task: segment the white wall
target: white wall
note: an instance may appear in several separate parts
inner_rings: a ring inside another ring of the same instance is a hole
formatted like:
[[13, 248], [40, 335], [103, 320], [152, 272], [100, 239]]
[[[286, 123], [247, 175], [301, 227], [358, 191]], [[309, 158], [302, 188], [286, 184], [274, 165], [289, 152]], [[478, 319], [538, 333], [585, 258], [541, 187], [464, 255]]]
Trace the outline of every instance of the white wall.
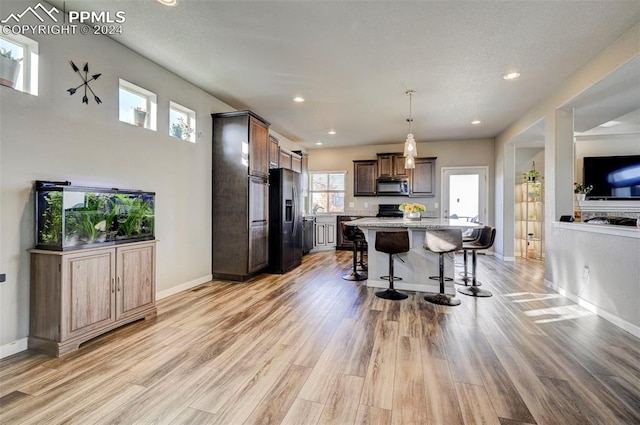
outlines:
[[[547, 283], [569, 294], [575, 289], [574, 274], [563, 273], [565, 269], [580, 270], [584, 264], [578, 264], [573, 256], [565, 256], [566, 252], [563, 248], [565, 241], [553, 227], [555, 221], [561, 214], [572, 214], [573, 186], [571, 177], [577, 177], [573, 172], [574, 163], [572, 134], [567, 129], [567, 123], [573, 119], [571, 112], [560, 110], [563, 106], [622, 66], [640, 55], [640, 23], [638, 23], [571, 77], [550, 96], [544, 99], [521, 117], [496, 138], [496, 151], [501, 154], [496, 163], [498, 176], [502, 170], [502, 181], [496, 181], [496, 187], [505, 190], [496, 197], [496, 208], [504, 207], [502, 224], [508, 229], [507, 222], [512, 222], [514, 217], [512, 202], [513, 184], [509, 184], [509, 179], [513, 179], [513, 174], [509, 175], [509, 170], [513, 170], [516, 156], [507, 154], [514, 138], [541, 119], [545, 119], [545, 233], [546, 237], [545, 250], [545, 279]], [[638, 297], [627, 297], [619, 300], [619, 304], [612, 312], [638, 309]], [[637, 261], [637, 251], [623, 251], [621, 257], [615, 259], [616, 264], [630, 264]], [[590, 301], [596, 307], [608, 305], [608, 294], [602, 292], [594, 294]], [[508, 242], [513, 240], [514, 235], [512, 230], [503, 234], [503, 244], [496, 243], [497, 246], [504, 246], [503, 255], [508, 256], [513, 254], [507, 248]], [[599, 262], [611, 261], [610, 257], [594, 255], [593, 260], [599, 269], [604, 263]], [[609, 154], [608, 146], [601, 145], [600, 151]], [[573, 154], [567, 158], [567, 151]], [[615, 285], [615, 278], [609, 281]]]
[[[437, 157], [436, 166], [436, 177], [437, 185], [436, 198], [410, 198], [415, 202], [419, 202], [425, 204], [427, 208], [427, 215], [439, 216], [441, 205], [440, 199], [441, 185], [441, 167], [472, 166], [489, 166], [488, 182], [494, 181], [494, 143], [493, 139], [478, 139], [480, 140], [440, 141], [417, 143], [418, 157]], [[369, 210], [376, 211], [379, 203], [388, 204], [405, 202], [406, 198], [398, 197], [353, 197], [353, 160], [376, 159], [376, 153], [387, 153], [402, 152], [404, 147], [403, 142], [394, 144], [359, 146], [354, 147], [309, 149], [309, 171], [347, 171], [347, 181], [345, 207], [351, 202], [355, 202], [354, 212]], [[493, 223], [493, 215], [492, 206], [494, 202], [494, 194], [493, 187], [489, 185], [489, 208], [488, 213], [489, 221]], [[437, 201], [438, 208], [434, 207]]]
[[[22, 347], [29, 332], [29, 251], [34, 245], [34, 195], [32, 189], [34, 180], [70, 181], [76, 185], [129, 188], [156, 192], [157, 290], [160, 297], [208, 280], [211, 272], [211, 113], [234, 110], [229, 106], [182, 79], [106, 37], [86, 35], [33, 36], [39, 43], [40, 59], [39, 96], [33, 96], [0, 86], [0, 272], [7, 274], [7, 281], [0, 284], [0, 349], [19, 340]], [[147, 130], [118, 121], [118, 81], [119, 77], [156, 93], [158, 97], [158, 131]], [[168, 136], [168, 104], [171, 99], [196, 111], [198, 139], [194, 144]], [[81, 103], [81, 94], [69, 95], [65, 90], [80, 83], [69, 64], [70, 59], [81, 66], [88, 61], [91, 73], [103, 74], [91, 86], [104, 103], [98, 105], [91, 99], [88, 105]], [[2, 15], [23, 11], [25, 3], [2, 3]], [[289, 147], [291, 142], [279, 137]]]

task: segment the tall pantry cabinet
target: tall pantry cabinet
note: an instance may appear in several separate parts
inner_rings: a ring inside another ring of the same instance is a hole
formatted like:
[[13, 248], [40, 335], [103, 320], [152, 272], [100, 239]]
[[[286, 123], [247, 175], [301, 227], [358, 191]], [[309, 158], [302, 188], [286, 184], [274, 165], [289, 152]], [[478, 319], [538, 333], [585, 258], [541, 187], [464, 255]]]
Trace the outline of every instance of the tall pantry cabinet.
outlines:
[[213, 114], [212, 226], [212, 273], [214, 278], [243, 281], [268, 266], [268, 188], [269, 166], [269, 123], [251, 111], [239, 111], [226, 113]]

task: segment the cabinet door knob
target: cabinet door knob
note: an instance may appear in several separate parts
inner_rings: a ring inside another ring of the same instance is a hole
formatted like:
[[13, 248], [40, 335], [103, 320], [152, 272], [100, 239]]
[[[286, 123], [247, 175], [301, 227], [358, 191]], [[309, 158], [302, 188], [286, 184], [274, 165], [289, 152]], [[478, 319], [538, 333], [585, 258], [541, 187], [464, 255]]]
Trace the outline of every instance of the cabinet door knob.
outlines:
[[119, 293], [121, 289], [120, 286], [121, 288], [120, 280], [120, 276], [117, 276], [117, 290]]
[[115, 279], [113, 276], [111, 279], [111, 292], [114, 293], [115, 291]]

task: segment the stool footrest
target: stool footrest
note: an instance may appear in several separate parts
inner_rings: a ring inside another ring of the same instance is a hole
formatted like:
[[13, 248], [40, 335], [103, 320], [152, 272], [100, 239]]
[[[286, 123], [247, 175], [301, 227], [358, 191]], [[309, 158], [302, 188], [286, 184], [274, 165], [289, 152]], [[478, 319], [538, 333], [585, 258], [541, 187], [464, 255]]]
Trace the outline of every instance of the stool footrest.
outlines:
[[[439, 281], [440, 277], [438, 276], [431, 276], [427, 277], [431, 280], [434, 280]], [[444, 281], [453, 281], [454, 279], [450, 277], [443, 277]]]
[[[394, 276], [393, 279], [395, 281], [401, 281], [404, 279], [401, 277]], [[383, 280], [389, 280], [389, 276], [387, 275], [385, 276], [380, 276], [380, 279]]]

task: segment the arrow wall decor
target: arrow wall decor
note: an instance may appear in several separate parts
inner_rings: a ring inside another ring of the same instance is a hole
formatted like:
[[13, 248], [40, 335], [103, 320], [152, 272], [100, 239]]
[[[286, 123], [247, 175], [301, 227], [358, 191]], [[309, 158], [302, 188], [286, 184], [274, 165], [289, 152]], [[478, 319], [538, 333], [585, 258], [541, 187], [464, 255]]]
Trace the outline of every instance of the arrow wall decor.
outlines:
[[75, 94], [78, 89], [84, 86], [84, 94], [82, 98], [82, 103], [88, 104], [87, 90], [92, 94], [97, 104], [101, 104], [102, 102], [100, 98], [96, 95], [92, 89], [89, 84], [90, 82], [98, 79], [102, 74], [95, 74], [88, 78], [89, 67], [87, 62], [83, 68], [84, 76], [79, 68], [75, 65], [73, 61], [70, 61], [70, 64], [73, 70], [79, 75], [83, 82], [83, 83], [74, 88], [67, 89], [70, 95]]

